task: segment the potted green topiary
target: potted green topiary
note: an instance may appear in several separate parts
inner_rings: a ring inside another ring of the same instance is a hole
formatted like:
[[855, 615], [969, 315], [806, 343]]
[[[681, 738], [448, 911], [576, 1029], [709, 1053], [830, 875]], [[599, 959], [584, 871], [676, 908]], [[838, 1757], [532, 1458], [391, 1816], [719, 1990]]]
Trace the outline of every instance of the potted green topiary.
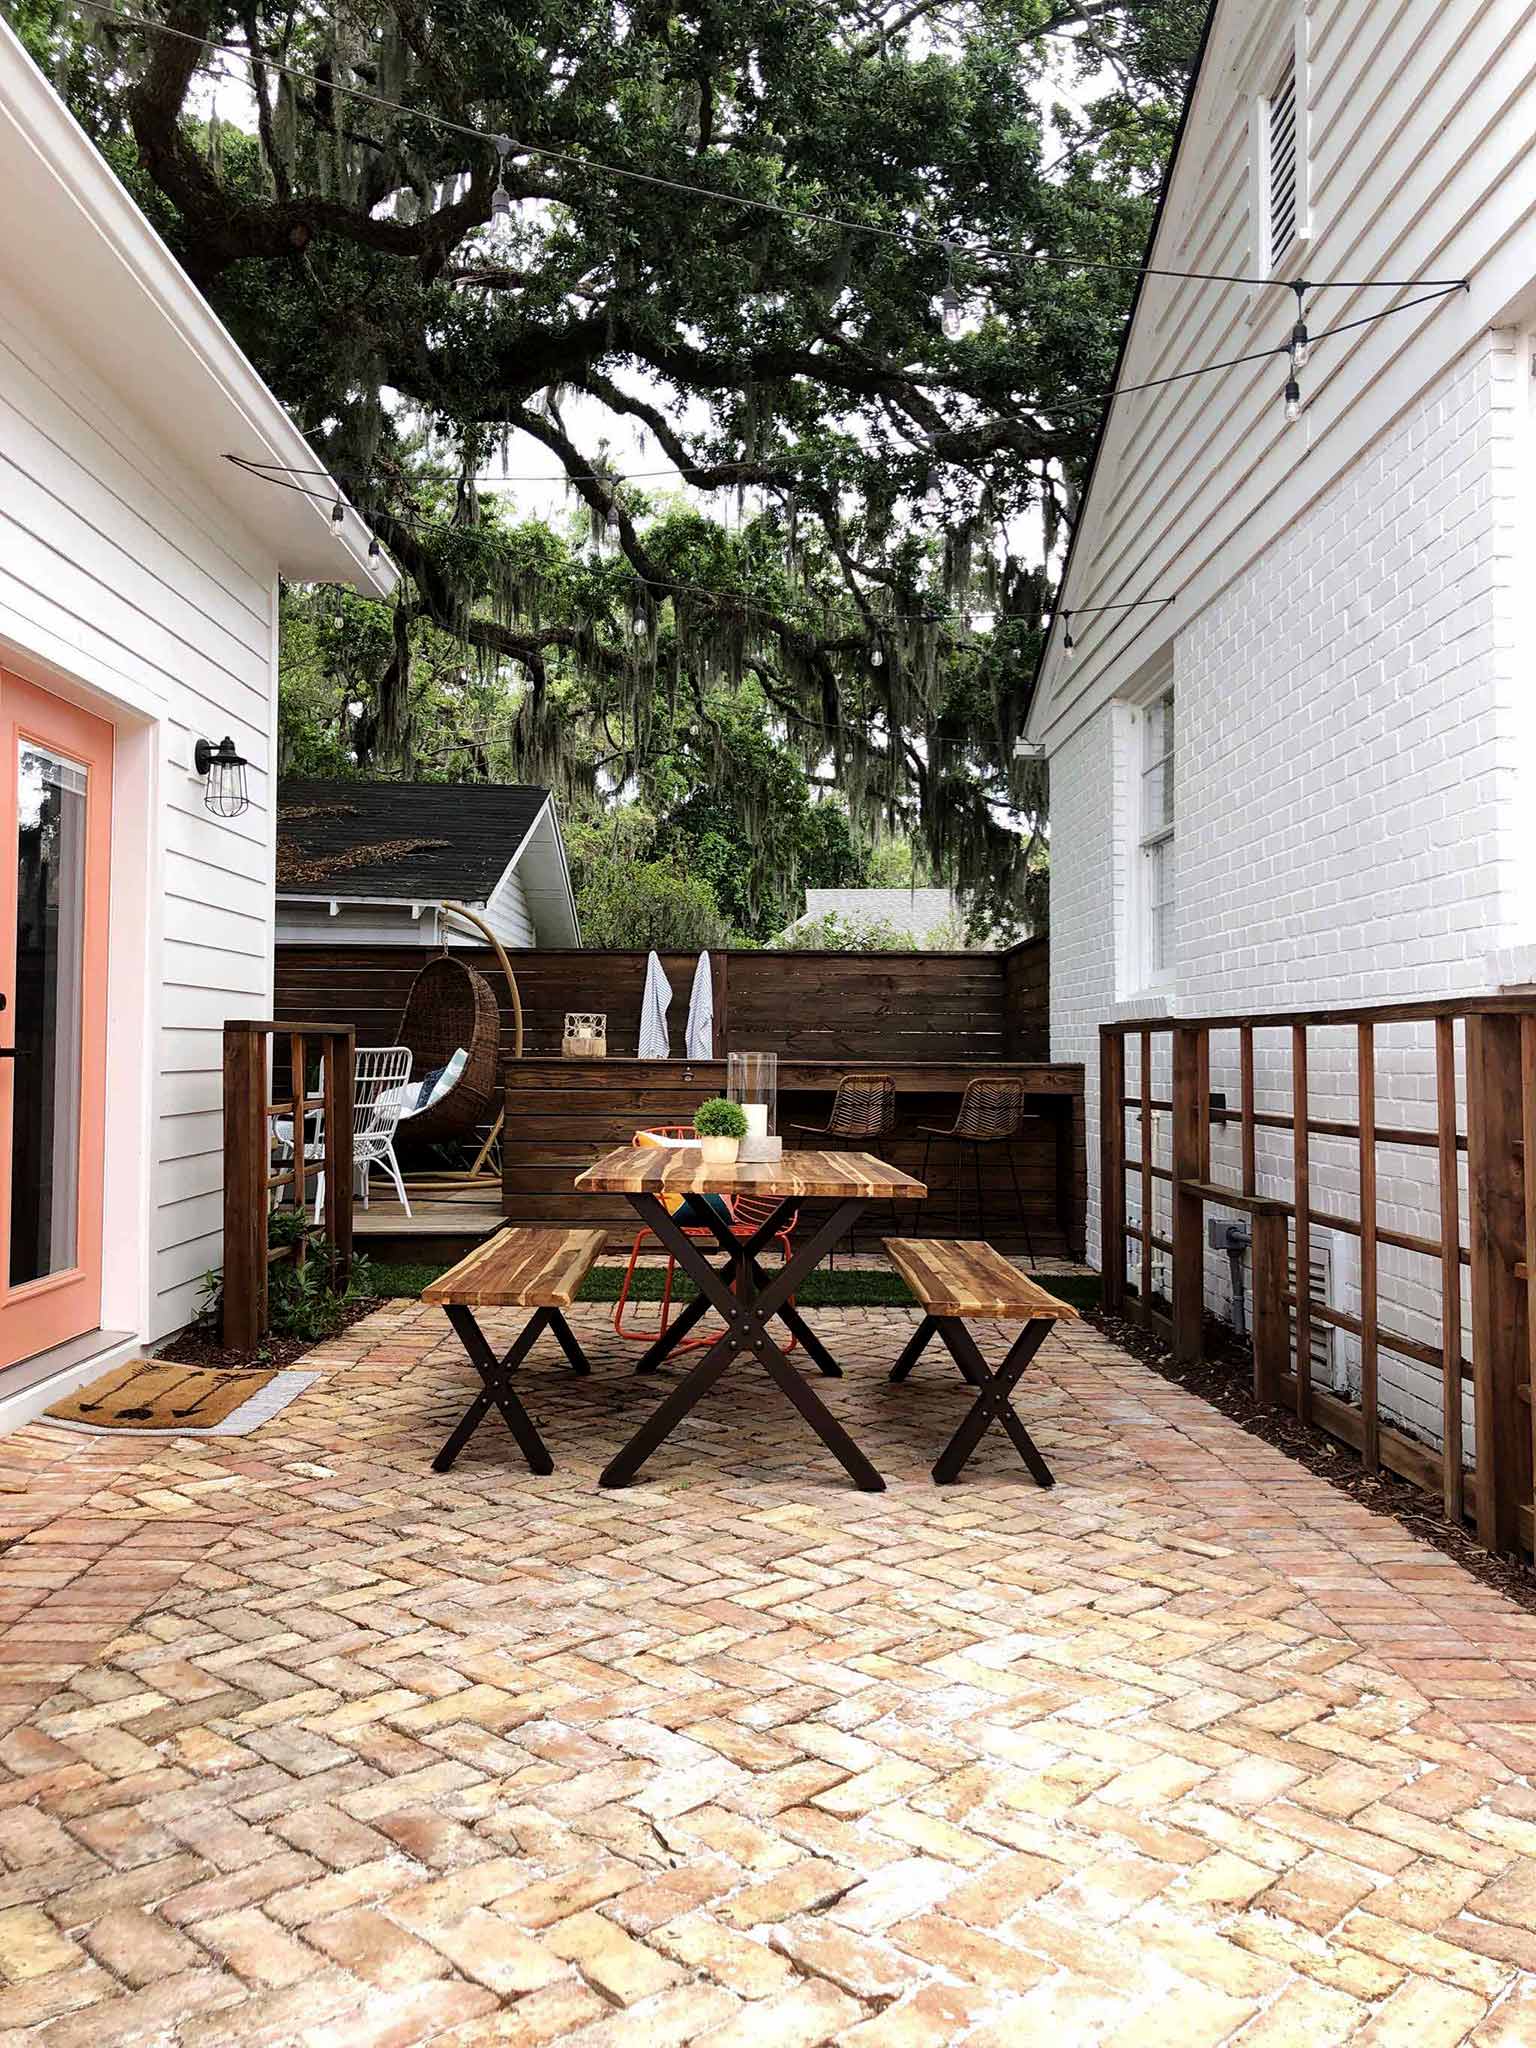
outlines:
[[736, 1163], [740, 1141], [747, 1133], [747, 1121], [740, 1104], [721, 1098], [714, 1098], [703, 1103], [695, 1114], [694, 1125], [705, 1164], [723, 1165]]

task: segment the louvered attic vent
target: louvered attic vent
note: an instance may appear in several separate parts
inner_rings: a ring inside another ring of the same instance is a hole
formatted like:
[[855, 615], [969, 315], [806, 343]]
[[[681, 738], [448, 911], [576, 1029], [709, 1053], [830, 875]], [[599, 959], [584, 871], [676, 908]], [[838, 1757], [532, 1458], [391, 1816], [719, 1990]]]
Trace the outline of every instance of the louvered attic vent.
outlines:
[[1296, 235], [1298, 214], [1297, 107], [1295, 62], [1293, 58], [1271, 99], [1269, 121], [1270, 268], [1281, 260]]

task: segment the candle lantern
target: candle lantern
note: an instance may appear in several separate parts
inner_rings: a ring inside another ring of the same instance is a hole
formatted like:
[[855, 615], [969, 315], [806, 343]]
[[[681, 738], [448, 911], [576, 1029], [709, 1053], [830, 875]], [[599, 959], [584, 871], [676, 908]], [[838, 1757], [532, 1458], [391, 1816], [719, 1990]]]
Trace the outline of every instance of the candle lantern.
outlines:
[[777, 1057], [776, 1053], [739, 1052], [728, 1055], [727, 1099], [739, 1103], [747, 1120], [747, 1134], [741, 1142], [737, 1158], [746, 1163], [774, 1163], [782, 1156], [782, 1141], [777, 1132]]
[[565, 1058], [599, 1059], [606, 1057], [606, 1013], [567, 1013], [565, 1017], [562, 1051]]

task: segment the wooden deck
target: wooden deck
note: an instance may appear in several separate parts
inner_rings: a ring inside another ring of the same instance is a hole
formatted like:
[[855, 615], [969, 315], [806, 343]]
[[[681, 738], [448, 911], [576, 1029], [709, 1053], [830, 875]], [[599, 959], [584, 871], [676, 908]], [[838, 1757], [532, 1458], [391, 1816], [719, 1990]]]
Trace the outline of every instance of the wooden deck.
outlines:
[[489, 1172], [471, 1181], [466, 1175], [440, 1172], [405, 1175], [412, 1214], [407, 1217], [387, 1180], [375, 1173], [370, 1188], [370, 1207], [355, 1204], [353, 1231], [356, 1248], [372, 1259], [392, 1263], [410, 1263], [461, 1258], [505, 1222], [499, 1179]]

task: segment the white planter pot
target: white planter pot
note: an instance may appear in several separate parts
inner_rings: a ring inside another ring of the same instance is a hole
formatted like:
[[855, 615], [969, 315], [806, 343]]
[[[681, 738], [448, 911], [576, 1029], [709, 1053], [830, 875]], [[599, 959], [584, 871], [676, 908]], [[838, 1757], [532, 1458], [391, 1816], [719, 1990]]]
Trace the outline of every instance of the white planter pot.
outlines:
[[738, 1138], [729, 1136], [700, 1136], [698, 1140], [703, 1162], [707, 1165], [730, 1165], [736, 1162], [740, 1142]]

